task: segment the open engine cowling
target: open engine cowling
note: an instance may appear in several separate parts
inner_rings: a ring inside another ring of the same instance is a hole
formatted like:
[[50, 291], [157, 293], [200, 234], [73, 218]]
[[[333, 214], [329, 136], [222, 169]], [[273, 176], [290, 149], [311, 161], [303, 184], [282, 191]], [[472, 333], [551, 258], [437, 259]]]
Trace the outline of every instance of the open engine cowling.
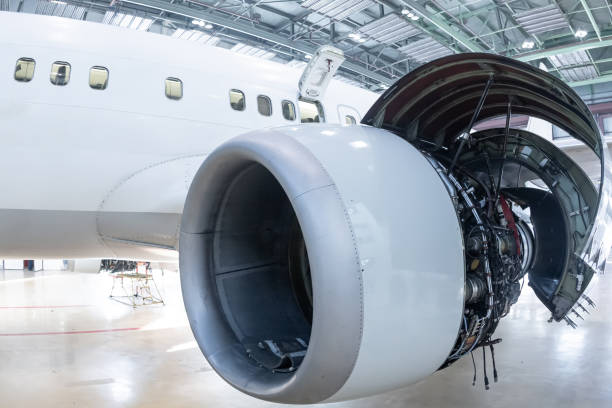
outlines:
[[[411, 384], [451, 364], [478, 347], [491, 348], [501, 340], [493, 337], [498, 324], [519, 298], [524, 276], [553, 319], [575, 326], [568, 314], [586, 310], [580, 301], [593, 303], [584, 292], [594, 273], [602, 272], [612, 241], [611, 172], [607, 148], [587, 107], [572, 90], [556, 78], [524, 63], [486, 53], [449, 56], [421, 67], [401, 79], [376, 102], [362, 121], [369, 126], [303, 125], [251, 132], [224, 143], [206, 159], [193, 180], [183, 211], [179, 251], [183, 295], [192, 331], [209, 363], [230, 385], [257, 398], [282, 403], [318, 403], [358, 398]], [[552, 143], [531, 132], [509, 128], [512, 113], [542, 118], [566, 130], [593, 153], [601, 169], [598, 189], [576, 163]], [[506, 115], [506, 127], [473, 132], [475, 122]]]
[[385, 131], [373, 128], [314, 125], [248, 133], [223, 145], [208, 158], [195, 177], [184, 210], [180, 246], [183, 295], [192, 329], [204, 354], [215, 370], [233, 386], [258, 398], [285, 403], [309, 403], [349, 399], [380, 392], [415, 382], [434, 372], [446, 359], [457, 337], [463, 305], [464, 259], [461, 231], [451, 199], [436, 171], [413, 146]]

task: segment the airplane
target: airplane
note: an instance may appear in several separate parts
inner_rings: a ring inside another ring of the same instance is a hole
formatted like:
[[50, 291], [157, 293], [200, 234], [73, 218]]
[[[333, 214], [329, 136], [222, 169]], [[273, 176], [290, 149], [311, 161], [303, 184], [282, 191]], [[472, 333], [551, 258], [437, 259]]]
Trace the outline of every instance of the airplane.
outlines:
[[[302, 71], [279, 64], [214, 47], [154, 34], [62, 19], [2, 12], [2, 73], [8, 81], [3, 88], [2, 120], [5, 140], [4, 155], [13, 158], [2, 162], [2, 174], [12, 174], [3, 184], [2, 208], [15, 211], [2, 211], [2, 223], [10, 223], [12, 234], [0, 238], [4, 256], [17, 258], [25, 255], [51, 257], [60, 254], [68, 258], [137, 258], [176, 261], [177, 229], [189, 182], [205, 157], [218, 145], [229, 138], [253, 129], [295, 124], [318, 108], [312, 102], [300, 100], [296, 86]], [[325, 112], [326, 123], [344, 123], [347, 116], [358, 122], [376, 98], [376, 94], [333, 79], [324, 99], [317, 103]], [[16, 60], [33, 59], [32, 79], [27, 81], [13, 80]], [[182, 97], [177, 100], [164, 95], [167, 77], [182, 81]], [[52, 67], [69, 69], [64, 85], [53, 85], [50, 78]], [[91, 88], [89, 80], [98, 71], [109, 77], [105, 89]], [[258, 96], [271, 103], [271, 115], [265, 116], [257, 111]], [[243, 109], [232, 108], [229, 98], [243, 98]], [[282, 115], [285, 104], [296, 118], [288, 120]], [[25, 159], [29, 164], [19, 171], [15, 171]]]
[[[607, 147], [587, 107], [564, 82], [525, 63], [490, 54], [451, 55], [417, 68], [379, 95], [332, 78], [344, 58], [338, 50], [326, 46], [313, 55], [304, 71], [212, 47], [144, 32], [53, 17], [0, 13], [0, 123], [3, 157], [0, 168], [0, 257], [108, 258], [159, 261], [179, 259], [182, 292], [192, 331], [205, 357], [219, 375], [242, 392], [267, 401], [298, 404], [349, 400], [405, 386], [448, 366], [478, 348], [491, 348], [501, 340], [493, 337], [497, 325], [519, 297], [524, 276], [553, 319], [575, 325], [569, 314], [591, 302], [584, 292], [594, 274], [603, 270], [611, 244], [610, 163]], [[596, 187], [582, 169], [555, 145], [530, 132], [508, 126], [513, 114], [537, 117], [563, 128], [594, 153], [599, 163], [600, 183]], [[473, 131], [477, 122], [504, 117], [506, 126]]]

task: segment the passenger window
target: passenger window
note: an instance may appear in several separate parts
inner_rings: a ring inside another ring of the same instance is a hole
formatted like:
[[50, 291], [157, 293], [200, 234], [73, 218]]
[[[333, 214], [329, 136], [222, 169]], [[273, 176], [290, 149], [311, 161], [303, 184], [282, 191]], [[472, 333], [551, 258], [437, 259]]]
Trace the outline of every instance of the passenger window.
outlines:
[[170, 99], [177, 100], [181, 99], [183, 96], [183, 84], [181, 80], [177, 78], [172, 77], [168, 77], [165, 81], [165, 92], [166, 96]]
[[50, 79], [51, 83], [55, 85], [62, 86], [67, 85], [70, 79], [71, 66], [68, 62], [57, 61], [52, 64]]
[[348, 125], [353, 125], [357, 123], [355, 118], [354, 117], [350, 115], [346, 115], [345, 118], [345, 124]]
[[324, 122], [324, 118], [323, 111], [322, 107], [320, 103], [315, 101], [308, 101], [300, 99], [298, 102], [299, 106], [301, 123]]
[[28, 82], [32, 80], [34, 74], [35, 66], [35, 60], [30, 58], [21, 58], [17, 60], [14, 75], [14, 79], [21, 82]]
[[264, 95], [260, 95], [257, 97], [257, 101], [258, 111], [261, 115], [266, 116], [271, 116], [272, 114], [272, 106], [270, 98]]
[[295, 110], [295, 106], [292, 101], [284, 100], [282, 102], [282, 111], [283, 117], [287, 120], [291, 121], [295, 120], [296, 116]]
[[92, 89], [103, 90], [107, 88], [108, 82], [109, 72], [107, 68], [99, 66], [95, 66], [90, 69], [89, 80], [89, 84]]
[[235, 89], [233, 89], [229, 91], [230, 103], [232, 109], [239, 111], [244, 111], [245, 109], [245, 97], [243, 92], [239, 90]]

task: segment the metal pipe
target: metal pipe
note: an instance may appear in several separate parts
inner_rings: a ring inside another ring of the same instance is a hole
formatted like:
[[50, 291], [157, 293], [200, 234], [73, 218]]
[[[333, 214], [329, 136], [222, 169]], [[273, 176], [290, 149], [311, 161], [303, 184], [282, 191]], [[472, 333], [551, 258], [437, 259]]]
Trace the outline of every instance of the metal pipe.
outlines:
[[455, 165], [458, 158], [464, 147], [466, 140], [469, 140], [471, 137], [469, 133], [473, 126], [476, 119], [480, 113], [487, 95], [494, 78], [494, 76], [490, 75], [485, 85], [485, 87], [467, 128], [465, 130], [462, 136], [464, 136], [461, 141], [460, 145], [455, 154], [448, 170], [449, 175]]
[[[494, 295], [492, 283], [492, 273], [490, 268], [489, 255], [489, 245], [485, 230], [484, 224], [470, 198], [468, 194], [459, 181], [450, 173], [448, 176], [453, 183], [473, 215], [480, 230], [483, 242], [484, 267], [488, 292], [487, 297], [487, 309], [486, 316], [482, 319], [487, 320], [491, 319], [494, 303]], [[478, 343], [482, 336], [485, 326], [486, 325], [482, 324], [479, 331], [479, 335], [469, 351], [473, 350]]]
[[496, 202], [499, 196], [499, 191], [501, 187], [501, 182], [503, 173], [505, 156], [506, 155], [507, 143], [509, 135], [510, 122], [511, 116], [511, 103], [512, 102], [508, 101], [507, 114], [504, 135], [504, 141], [502, 151], [502, 157], [500, 162], [498, 180], [495, 190]]

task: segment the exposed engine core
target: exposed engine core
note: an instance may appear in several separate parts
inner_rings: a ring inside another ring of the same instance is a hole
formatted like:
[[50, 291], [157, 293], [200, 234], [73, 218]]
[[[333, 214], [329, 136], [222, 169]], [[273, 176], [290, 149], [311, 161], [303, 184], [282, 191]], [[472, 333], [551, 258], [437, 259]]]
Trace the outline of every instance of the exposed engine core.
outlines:
[[[444, 58], [414, 71], [386, 92], [363, 120], [367, 126], [308, 125], [248, 133], [224, 144], [207, 158], [192, 183], [183, 213], [180, 244], [180, 264], [183, 295], [192, 330], [210, 365], [234, 387], [257, 398], [284, 403], [319, 403], [357, 398], [412, 384], [480, 347], [493, 349], [497, 325], [519, 298], [525, 276], [529, 275], [529, 285], [552, 314], [551, 319], [575, 325], [569, 316], [595, 272], [601, 269], [609, 251], [610, 183], [607, 150], [587, 109], [571, 90], [553, 77], [522, 63], [491, 55], [469, 54]], [[529, 132], [509, 128], [512, 112], [542, 117], [566, 129], [594, 151], [602, 163], [602, 181], [598, 191], [580, 168], [554, 145]], [[472, 133], [475, 122], [505, 114], [507, 127]]]
[[[447, 168], [430, 155], [430, 160], [446, 183], [462, 223], [466, 253], [466, 278], [464, 320], [456, 345], [445, 365], [451, 364], [463, 355], [480, 346], [492, 346], [500, 340], [491, 338], [499, 322], [519, 298], [524, 276], [529, 273], [529, 284], [545, 302], [554, 296], [554, 289], [563, 278], [563, 272], [568, 267], [570, 248], [575, 246], [575, 237], [567, 234], [568, 229], [585, 231], [592, 216], [587, 210], [596, 206], [597, 193], [583, 171], [553, 145], [526, 131], [514, 131], [504, 141], [504, 131], [494, 129], [472, 135], [474, 145], [463, 152], [457, 162], [454, 173], [449, 173]], [[565, 318], [573, 303], [557, 301], [552, 310], [554, 319]], [[541, 181], [541, 188], [518, 187], [530, 181]], [[450, 163], [452, 159], [443, 153], [436, 153], [440, 160]], [[507, 153], [499, 154], [504, 142]], [[584, 276], [578, 285], [577, 290], [582, 290]], [[582, 211], [575, 208], [576, 203], [582, 205]], [[580, 220], [570, 221], [581, 213]], [[512, 179], [520, 174], [520, 181]]]
[[[456, 343], [443, 368], [477, 347], [490, 346], [493, 357], [493, 345], [501, 340], [492, 338], [497, 325], [518, 299], [524, 275], [529, 275], [529, 283], [538, 297], [552, 313], [551, 320], [565, 320], [570, 326], [576, 327], [568, 313], [578, 314], [573, 307], [583, 294], [593, 274], [602, 269], [610, 247], [608, 230], [610, 178], [608, 151], [588, 109], [571, 89], [557, 79], [528, 65], [505, 58], [480, 54], [469, 54], [444, 58], [419, 68], [399, 81], [378, 100], [362, 122], [388, 129], [411, 143], [427, 156], [440, 175], [453, 198], [462, 226], [466, 248], [466, 281], [464, 314]], [[564, 129], [591, 149], [600, 158], [602, 175], [599, 193], [579, 166], [550, 142], [529, 132], [509, 128], [513, 113], [543, 118]], [[493, 117], [505, 117], [505, 127], [472, 133], [475, 123]]]

